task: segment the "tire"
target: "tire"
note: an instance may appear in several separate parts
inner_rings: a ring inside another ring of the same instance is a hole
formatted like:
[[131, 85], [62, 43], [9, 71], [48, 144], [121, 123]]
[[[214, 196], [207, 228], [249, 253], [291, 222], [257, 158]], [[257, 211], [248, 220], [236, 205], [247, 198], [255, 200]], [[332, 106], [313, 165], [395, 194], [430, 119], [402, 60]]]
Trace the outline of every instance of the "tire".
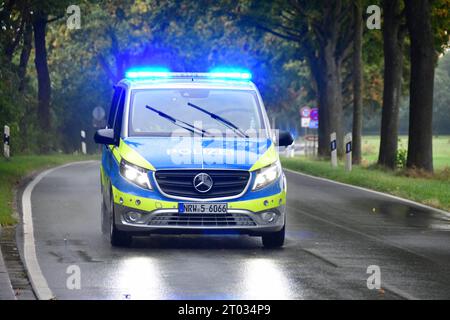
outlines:
[[109, 214], [104, 200], [102, 195], [101, 210], [101, 228], [102, 234], [107, 236], [109, 231], [109, 222], [108, 224], [109, 218]]
[[111, 201], [110, 224], [110, 242], [113, 247], [128, 247], [131, 245], [132, 241], [132, 237], [129, 233], [122, 231], [118, 230], [115, 225], [114, 218], [114, 204], [111, 196]]
[[284, 245], [285, 235], [285, 226], [283, 226], [283, 228], [279, 231], [267, 234], [262, 236], [262, 242], [264, 247], [267, 248], [279, 248], [283, 246]]

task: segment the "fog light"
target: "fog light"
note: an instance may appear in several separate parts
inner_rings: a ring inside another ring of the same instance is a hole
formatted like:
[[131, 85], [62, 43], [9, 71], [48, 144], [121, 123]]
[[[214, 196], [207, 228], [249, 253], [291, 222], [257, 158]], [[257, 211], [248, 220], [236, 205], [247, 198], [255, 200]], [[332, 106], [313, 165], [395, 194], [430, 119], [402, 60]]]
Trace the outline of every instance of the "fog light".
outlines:
[[267, 223], [270, 223], [274, 221], [276, 216], [277, 215], [273, 212], [263, 212], [261, 215], [262, 220]]
[[138, 222], [141, 218], [142, 215], [139, 213], [131, 211], [126, 214], [126, 217], [129, 222]]

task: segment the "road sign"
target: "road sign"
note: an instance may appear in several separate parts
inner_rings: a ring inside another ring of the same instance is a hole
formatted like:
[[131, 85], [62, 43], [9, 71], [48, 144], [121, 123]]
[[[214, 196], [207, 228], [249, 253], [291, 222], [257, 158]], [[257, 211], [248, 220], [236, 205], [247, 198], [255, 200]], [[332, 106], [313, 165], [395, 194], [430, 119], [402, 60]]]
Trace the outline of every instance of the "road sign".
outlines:
[[301, 120], [301, 127], [304, 128], [308, 128], [310, 123], [310, 118], [302, 117]]
[[93, 109], [92, 114], [93, 119], [97, 121], [100, 121], [104, 119], [106, 113], [105, 112], [104, 108], [98, 106]]
[[309, 128], [312, 129], [318, 129], [319, 122], [316, 120], [310, 119]]
[[312, 108], [310, 111], [310, 116], [311, 120], [316, 121], [318, 122], [319, 120], [319, 112], [318, 108]]
[[305, 106], [300, 109], [300, 114], [302, 118], [309, 118], [310, 116], [310, 114], [311, 108], [307, 106]]
[[318, 141], [318, 136], [316, 135], [306, 135], [305, 138], [305, 140], [310, 141]]

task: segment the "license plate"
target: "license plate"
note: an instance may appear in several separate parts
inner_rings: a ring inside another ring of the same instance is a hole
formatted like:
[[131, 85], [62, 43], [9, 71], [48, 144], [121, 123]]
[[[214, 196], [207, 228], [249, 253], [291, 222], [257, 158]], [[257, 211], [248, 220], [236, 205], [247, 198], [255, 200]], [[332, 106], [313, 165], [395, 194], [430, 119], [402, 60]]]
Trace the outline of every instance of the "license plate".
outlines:
[[178, 209], [179, 213], [190, 214], [200, 213], [201, 214], [225, 214], [227, 213], [227, 209], [228, 207], [226, 203], [179, 203]]

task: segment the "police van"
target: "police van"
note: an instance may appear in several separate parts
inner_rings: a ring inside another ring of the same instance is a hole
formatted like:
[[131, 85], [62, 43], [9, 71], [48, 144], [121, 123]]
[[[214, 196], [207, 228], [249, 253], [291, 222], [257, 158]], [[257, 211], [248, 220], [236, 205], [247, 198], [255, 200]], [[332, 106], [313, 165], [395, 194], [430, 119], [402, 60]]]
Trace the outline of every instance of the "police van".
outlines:
[[101, 212], [102, 230], [108, 235], [113, 246], [129, 246], [133, 236], [161, 233], [178, 234], [198, 233], [203, 234], [245, 234], [262, 237], [264, 247], [281, 247], [284, 243], [286, 223], [286, 180], [279, 159], [277, 147], [291, 145], [294, 138], [287, 132], [276, 132], [271, 129], [261, 96], [251, 79], [251, 73], [240, 71], [216, 71], [204, 73], [180, 73], [142, 68], [127, 71], [125, 78], [116, 85], [107, 121], [107, 127], [96, 131], [94, 141], [103, 146], [100, 170], [102, 198]]

